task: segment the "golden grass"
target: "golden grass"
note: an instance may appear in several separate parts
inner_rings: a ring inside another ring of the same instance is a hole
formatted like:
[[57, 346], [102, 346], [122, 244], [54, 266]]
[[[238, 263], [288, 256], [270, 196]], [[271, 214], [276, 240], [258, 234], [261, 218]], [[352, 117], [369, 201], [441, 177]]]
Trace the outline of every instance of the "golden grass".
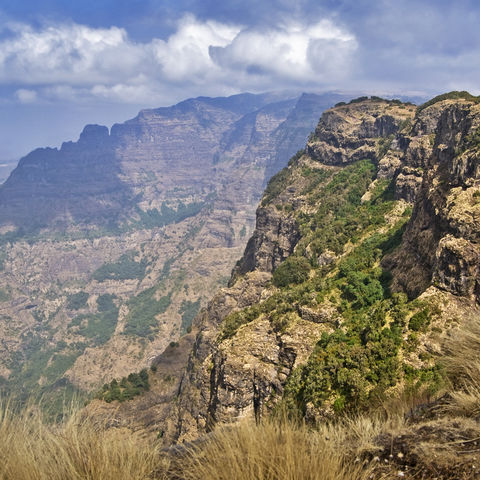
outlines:
[[446, 355], [442, 358], [442, 362], [446, 370], [451, 383], [449, 398], [440, 408], [447, 414], [469, 417], [479, 417], [480, 413], [480, 319], [477, 321], [471, 321], [455, 333], [446, 343]]
[[73, 413], [64, 423], [57, 425], [49, 425], [38, 408], [31, 406], [26, 408], [21, 412], [14, 412], [5, 401], [0, 407], [0, 480], [68, 480], [72, 479], [93, 480], [137, 480], [151, 478], [159, 464], [158, 450], [154, 446], [145, 444], [115, 429], [108, 429], [97, 426], [77, 413]]
[[174, 455], [127, 433], [123, 430], [96, 424], [74, 411], [62, 424], [53, 425], [46, 422], [39, 408], [32, 406], [15, 413], [6, 402], [0, 406], [0, 480], [138, 480], [143, 479], [174, 480], [363, 480], [369, 478], [370, 469], [347, 449], [343, 448], [344, 442], [357, 442], [360, 446], [371, 441], [378, 428], [368, 424], [368, 420], [352, 420], [336, 427], [327, 424], [314, 431], [301, 423], [282, 419], [268, 419], [258, 425], [248, 420], [233, 426], [220, 428], [197, 444], [180, 447]]
[[318, 430], [313, 430], [300, 423], [283, 420], [273, 419], [262, 422], [258, 427], [254, 422], [245, 421], [233, 427], [221, 428], [201, 445], [189, 448], [178, 463], [178, 477], [187, 480], [316, 480], [362, 480], [370, 477], [371, 470], [357, 458], [346, 454], [337, 442], [341, 442], [345, 437], [345, 432], [327, 426]]

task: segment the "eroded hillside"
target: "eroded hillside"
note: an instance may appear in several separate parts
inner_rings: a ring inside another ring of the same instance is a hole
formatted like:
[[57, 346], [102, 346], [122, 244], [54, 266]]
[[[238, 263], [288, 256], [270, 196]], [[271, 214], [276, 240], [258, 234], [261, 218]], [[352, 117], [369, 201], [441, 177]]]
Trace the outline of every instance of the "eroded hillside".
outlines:
[[[293, 157], [288, 166], [270, 180], [257, 212], [256, 229], [234, 271], [229, 287], [220, 291], [194, 321], [193, 331], [155, 360], [150, 374], [152, 390], [136, 400], [115, 405], [117, 423], [162, 436], [166, 442], [190, 440], [212, 429], [214, 425], [266, 414], [280, 404], [312, 420], [330, 419], [339, 413], [364, 410], [402, 391], [422, 389], [432, 392], [441, 387], [443, 375], [437, 361], [444, 339], [461, 324], [479, 318], [479, 210], [480, 182], [478, 166], [480, 107], [474, 98], [455, 95], [435, 99], [421, 108], [399, 102], [363, 98], [325, 112], [304, 151]], [[91, 411], [112, 412], [108, 405], [97, 400], [90, 405]]]

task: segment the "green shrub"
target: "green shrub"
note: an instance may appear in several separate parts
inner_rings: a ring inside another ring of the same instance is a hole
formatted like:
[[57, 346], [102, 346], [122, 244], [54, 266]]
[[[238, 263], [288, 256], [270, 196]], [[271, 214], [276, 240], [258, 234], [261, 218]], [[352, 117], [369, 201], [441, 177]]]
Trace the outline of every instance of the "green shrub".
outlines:
[[258, 317], [265, 308], [260, 304], [256, 304], [252, 306], [236, 312], [234, 312], [226, 316], [222, 323], [222, 327], [218, 340], [221, 341], [233, 337], [237, 331], [239, 327], [245, 324], [249, 323]]
[[298, 284], [307, 280], [309, 275], [310, 267], [311, 269], [310, 262], [304, 257], [290, 256], [274, 271], [272, 279], [273, 284], [278, 287], [285, 287], [291, 284]]
[[109, 384], [105, 384], [100, 392], [97, 393], [96, 398], [102, 399], [108, 403], [115, 401], [123, 402], [131, 399], [144, 392], [149, 391], [150, 387], [149, 381], [149, 377], [147, 369], [143, 369], [138, 373], [132, 373], [127, 376], [129, 377], [124, 377], [118, 382], [115, 378]]
[[187, 218], [197, 215], [207, 204], [207, 202], [193, 202], [186, 205], [180, 201], [176, 208], [169, 207], [164, 201], [160, 207], [160, 211], [156, 208], [145, 211], [137, 209], [140, 219], [138, 227], [139, 226], [143, 228], [149, 228], [160, 227], [182, 221]]
[[88, 301], [89, 296], [88, 292], [80, 291], [67, 297], [67, 308], [71, 310], [78, 310], [86, 306], [87, 301]]
[[118, 321], [118, 308], [115, 307], [110, 310], [105, 311], [94, 314], [79, 315], [73, 319], [70, 325], [72, 326], [79, 325], [86, 320], [87, 322], [86, 326], [80, 326], [77, 333], [93, 340], [94, 345], [101, 345], [105, 343], [110, 339], [114, 332]]
[[99, 312], [103, 312], [111, 310], [114, 310], [116, 307], [113, 301], [113, 299], [117, 297], [116, 296], [111, 294], [102, 294], [104, 295], [100, 295], [97, 299], [97, 304], [98, 310]]
[[351, 304], [353, 308], [362, 308], [366, 306], [372, 305], [383, 298], [384, 294], [383, 287], [379, 281], [371, 276], [362, 272], [350, 272], [346, 278], [346, 283], [342, 289], [345, 297]]
[[135, 261], [133, 251], [122, 255], [117, 262], [104, 264], [93, 273], [92, 278], [100, 282], [107, 280], [117, 280], [140, 279], [144, 277], [147, 264], [145, 260], [139, 262]]
[[430, 310], [428, 307], [416, 313], [410, 318], [409, 325], [410, 330], [417, 332], [420, 331], [424, 331], [429, 324], [431, 319]]

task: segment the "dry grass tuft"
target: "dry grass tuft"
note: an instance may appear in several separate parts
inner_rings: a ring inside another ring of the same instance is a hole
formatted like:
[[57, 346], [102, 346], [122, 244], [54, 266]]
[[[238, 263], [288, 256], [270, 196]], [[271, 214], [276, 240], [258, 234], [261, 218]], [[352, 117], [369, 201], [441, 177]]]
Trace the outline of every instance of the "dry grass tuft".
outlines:
[[100, 428], [74, 412], [64, 423], [57, 425], [49, 425], [38, 408], [31, 406], [20, 412], [14, 412], [7, 402], [2, 402], [0, 406], [0, 480], [50, 480], [91, 479], [112, 480], [127, 479], [136, 480], [152, 478], [159, 463], [158, 451], [155, 446], [143, 444], [142, 442], [115, 429]]
[[468, 417], [479, 417], [480, 411], [480, 318], [478, 321], [470, 322], [457, 332], [446, 344], [446, 355], [442, 360], [452, 385], [449, 393], [448, 398], [440, 408], [446, 414], [463, 416]]
[[253, 480], [360, 480], [369, 478], [371, 470], [357, 458], [348, 455], [335, 442], [345, 439], [345, 433], [341, 428], [337, 430], [327, 426], [318, 430], [312, 430], [301, 424], [277, 420], [265, 420], [258, 427], [254, 422], [246, 421], [233, 427], [220, 429], [202, 445], [190, 448], [180, 462], [181, 466], [178, 470], [178, 477], [187, 480]]

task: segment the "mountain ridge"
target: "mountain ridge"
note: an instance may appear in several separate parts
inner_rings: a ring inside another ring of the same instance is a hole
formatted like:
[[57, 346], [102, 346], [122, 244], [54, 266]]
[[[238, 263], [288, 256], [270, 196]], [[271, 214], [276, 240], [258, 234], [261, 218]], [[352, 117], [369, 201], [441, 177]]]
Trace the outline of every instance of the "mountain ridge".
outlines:
[[[0, 337], [0, 374], [5, 388], [12, 392], [37, 392], [61, 394], [53, 385], [66, 384], [68, 392], [79, 388], [84, 392], [111, 378], [125, 375], [139, 366], [144, 366], [188, 329], [193, 316], [215, 288], [224, 284], [253, 226], [255, 207], [261, 192], [267, 166], [277, 158], [277, 144], [283, 137], [274, 132], [297, 106], [295, 100], [267, 105], [272, 95], [234, 96], [232, 108], [228, 109], [229, 99], [192, 100], [177, 107], [146, 110], [134, 119], [108, 129], [98, 125], [86, 125], [77, 142], [65, 142], [60, 149], [39, 149], [26, 156], [0, 190], [1, 255], [2, 259]], [[295, 135], [282, 141], [282, 149], [293, 153], [302, 144], [326, 104], [334, 103], [339, 97], [325, 95], [307, 112], [297, 112], [296, 122], [304, 122]], [[222, 136], [248, 110], [255, 114], [246, 114], [244, 142], [222, 149]]]
[[[377, 99], [361, 99], [325, 112], [307, 146], [289, 162], [289, 166], [271, 179], [257, 212], [257, 227], [232, 275], [229, 287], [218, 292], [195, 320], [192, 331], [153, 362], [153, 390], [134, 400], [114, 406], [116, 423], [153, 434], [161, 432], [164, 443], [190, 441], [224, 423], [266, 415], [281, 404], [298, 411], [309, 421], [329, 420], [342, 411], [356, 411], [408, 388], [438, 389], [442, 381], [437, 359], [446, 338], [464, 323], [479, 318], [478, 289], [479, 220], [476, 200], [479, 187], [477, 130], [480, 114], [476, 102], [448, 97], [418, 110], [411, 105]], [[434, 260], [428, 268], [428, 278], [417, 274], [412, 262], [419, 256], [414, 243], [418, 241]], [[97, 399], [87, 408], [99, 415], [112, 414], [111, 407]], [[421, 279], [420, 291], [405, 284], [408, 272], [414, 285]], [[436, 227], [435, 214], [443, 219]]]

